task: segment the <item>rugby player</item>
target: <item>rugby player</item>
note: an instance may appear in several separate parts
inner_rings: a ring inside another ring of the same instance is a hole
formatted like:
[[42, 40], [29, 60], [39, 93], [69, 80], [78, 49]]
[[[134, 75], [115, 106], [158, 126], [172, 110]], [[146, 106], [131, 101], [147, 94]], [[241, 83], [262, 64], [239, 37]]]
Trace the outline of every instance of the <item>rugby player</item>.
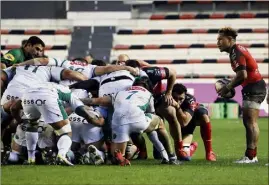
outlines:
[[23, 46], [22, 44], [22, 47], [17, 49], [13, 49], [9, 51], [2, 57], [1, 58], [1, 67], [2, 69], [13, 65], [14, 64], [20, 63], [30, 59], [38, 57], [42, 57], [44, 53], [45, 44], [44, 43], [39, 37], [35, 36], [31, 36]]
[[[71, 126], [68, 118], [67, 114], [64, 109], [61, 101], [68, 102], [75, 113], [80, 116], [86, 119], [87, 122], [94, 123], [100, 127], [104, 124], [102, 122], [94, 121], [93, 120], [97, 119], [96, 116], [90, 108], [86, 106], [72, 93], [70, 89], [61, 85], [55, 83], [47, 82], [48, 83], [37, 84], [33, 87], [26, 90], [23, 94], [21, 100], [16, 103], [16, 108], [11, 109], [11, 112], [18, 112], [19, 109], [23, 108], [23, 111], [31, 126], [29, 130], [37, 134], [36, 129], [36, 122], [42, 115], [44, 122], [51, 125], [55, 131], [56, 135], [60, 137], [58, 138], [57, 146], [58, 150], [57, 159], [60, 163], [72, 166], [73, 164], [67, 160], [66, 155], [71, 146], [72, 142], [71, 138], [72, 132]], [[28, 155], [28, 161], [31, 165], [35, 163], [35, 156], [36, 142], [31, 141], [31, 147], [29, 147], [27, 143]], [[26, 136], [26, 140], [28, 140], [27, 135]]]
[[195, 97], [187, 93], [187, 88], [183, 85], [178, 83], [174, 85], [172, 94], [174, 99], [173, 106], [176, 110], [176, 115], [178, 120], [181, 125], [184, 151], [186, 151], [191, 158], [196, 149], [198, 145], [196, 142], [192, 143], [191, 142], [193, 138], [193, 133], [197, 125], [200, 125], [200, 133], [204, 143], [206, 156], [206, 160], [211, 161], [216, 161], [216, 157], [212, 149], [211, 123], [208, 114], [208, 112], [201, 104], [197, 103]]
[[151, 93], [153, 89], [149, 79], [146, 77], [138, 77], [134, 82], [132, 86], [127, 90], [119, 92], [115, 94], [106, 96], [101, 98], [85, 99], [81, 100], [86, 104], [93, 105], [101, 105], [106, 106], [113, 105], [115, 111], [114, 111], [112, 119], [112, 135], [111, 154], [115, 157], [117, 164], [124, 165], [130, 165], [130, 162], [125, 158], [123, 156], [131, 133], [139, 133], [146, 132], [154, 145], [162, 155], [163, 161], [169, 161], [168, 155], [164, 147], [158, 138], [156, 130], [160, 128], [165, 129], [161, 118], [154, 114], [154, 103], [153, 98]]
[[259, 134], [258, 120], [260, 108], [261, 103], [264, 101], [266, 94], [266, 84], [261, 75], [259, 71], [257, 63], [248, 50], [244, 47], [236, 43], [237, 32], [230, 27], [223, 27], [218, 32], [217, 44], [220, 52], [228, 52], [231, 63], [232, 70], [237, 74], [228, 84], [218, 91], [219, 96], [223, 96], [227, 93], [232, 89], [240, 85], [244, 88], [242, 89], [243, 105], [243, 123], [245, 127], [246, 133], [246, 148], [245, 153], [243, 158], [234, 162], [237, 163], [254, 163], [258, 162], [257, 153], [257, 149]]

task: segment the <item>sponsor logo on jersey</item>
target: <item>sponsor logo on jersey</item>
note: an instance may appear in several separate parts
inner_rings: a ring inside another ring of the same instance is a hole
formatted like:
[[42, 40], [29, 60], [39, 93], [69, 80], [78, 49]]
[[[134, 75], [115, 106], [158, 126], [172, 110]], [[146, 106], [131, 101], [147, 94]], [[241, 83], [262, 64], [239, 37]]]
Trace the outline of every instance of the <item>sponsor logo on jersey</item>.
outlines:
[[15, 58], [12, 54], [8, 53], [4, 55], [4, 58], [11, 61], [15, 61]]

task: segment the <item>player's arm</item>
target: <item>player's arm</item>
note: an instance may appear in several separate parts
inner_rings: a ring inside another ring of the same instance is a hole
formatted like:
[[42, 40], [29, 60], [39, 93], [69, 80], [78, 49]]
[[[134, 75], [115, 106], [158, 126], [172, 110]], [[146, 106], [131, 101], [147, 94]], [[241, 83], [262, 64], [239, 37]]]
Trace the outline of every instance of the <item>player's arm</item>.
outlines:
[[94, 71], [94, 75], [97, 76], [99, 76], [109, 73], [121, 70], [126, 70], [130, 72], [132, 74], [136, 76], [138, 75], [139, 71], [134, 68], [129, 66], [114, 65], [111, 65], [107, 66], [99, 66], [95, 67]]
[[147, 62], [143, 60], [137, 60], [139, 63], [141, 67], [152, 67], [152, 65]]
[[84, 117], [87, 121], [87, 122], [99, 127], [103, 126], [105, 122], [104, 118], [100, 115], [100, 113], [87, 106], [80, 106], [75, 109], [75, 113], [82, 117]]
[[238, 52], [237, 52], [236, 56], [236, 60], [237, 66], [235, 70], [234, 71], [236, 72], [236, 76], [232, 79], [230, 83], [225, 86], [221, 89], [220, 88], [219, 94], [220, 96], [224, 96], [227, 93], [232, 89], [242, 84], [247, 78], [246, 64], [246, 60], [244, 55]]
[[92, 98], [84, 98], [80, 100], [84, 103], [84, 104], [89, 106], [96, 105], [103, 106], [107, 107], [112, 105], [112, 98], [109, 96], [104, 96], [106, 97]]
[[36, 58], [28, 60], [24, 62], [17, 64], [15, 64], [15, 66], [19, 66], [32, 65], [43, 65], [56, 66], [60, 66], [60, 62], [61, 63], [65, 60], [60, 60], [55, 58], [41, 57], [40, 58]]
[[10, 107], [10, 111], [13, 118], [19, 123], [21, 122], [21, 119], [20, 110], [23, 109], [22, 105], [22, 101], [20, 100], [15, 100], [14, 104], [13, 102], [12, 105]]
[[3, 69], [7, 67], [9, 67], [18, 62], [18, 58], [20, 57], [20, 54], [18, 50], [16, 49], [12, 50], [11, 50], [2, 57], [1, 58], [1, 68]]
[[67, 69], [63, 69], [63, 71], [61, 73], [61, 79], [64, 80], [68, 80], [81, 81], [89, 79], [84, 75], [83, 74], [76, 71], [71, 70]]
[[181, 109], [180, 105], [175, 107], [176, 111], [176, 115], [179, 122], [183, 127], [187, 126], [191, 120], [194, 113], [195, 112], [190, 109], [185, 110], [185, 111]]
[[6, 73], [6, 71], [5, 73], [2, 69], [1, 76], [1, 88], [2, 92], [7, 83], [8, 77]]
[[175, 107], [176, 111], [176, 115], [179, 122], [183, 127], [187, 126], [191, 120], [193, 116], [195, 108], [196, 108], [196, 102], [193, 100], [190, 101], [190, 105], [187, 109], [183, 110], [178, 102], [176, 102], [173, 98], [173, 101], [172, 106]]

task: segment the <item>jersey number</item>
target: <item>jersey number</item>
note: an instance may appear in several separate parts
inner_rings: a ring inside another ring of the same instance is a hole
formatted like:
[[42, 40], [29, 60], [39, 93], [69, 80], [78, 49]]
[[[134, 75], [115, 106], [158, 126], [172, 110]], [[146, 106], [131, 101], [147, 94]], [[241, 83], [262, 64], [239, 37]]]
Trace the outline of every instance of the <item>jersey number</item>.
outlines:
[[126, 99], [128, 100], [129, 99], [135, 94], [139, 92], [137, 91], [132, 91], [128, 92], [131, 93]]
[[[34, 73], [36, 73], [38, 68], [39, 68], [39, 66], [35, 66], [33, 70], [31, 71]], [[27, 65], [26, 65], [24, 69], [27, 70], [29, 70], [27, 69], [31, 66]]]
[[84, 68], [74, 68], [74, 66], [69, 67], [70, 70], [76, 71], [82, 73], [84, 70]]

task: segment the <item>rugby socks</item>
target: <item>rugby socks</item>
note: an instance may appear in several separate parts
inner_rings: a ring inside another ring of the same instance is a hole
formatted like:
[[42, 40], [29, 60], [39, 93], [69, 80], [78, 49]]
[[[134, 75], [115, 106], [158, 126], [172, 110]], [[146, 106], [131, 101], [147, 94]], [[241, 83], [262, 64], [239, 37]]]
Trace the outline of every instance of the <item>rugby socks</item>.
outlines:
[[184, 143], [183, 146], [183, 151], [185, 151], [189, 157], [190, 155], [190, 143]]
[[255, 156], [256, 158], [257, 152], [257, 146], [255, 149], [251, 149], [247, 148], [245, 154], [246, 158], [247, 156], [251, 161]]
[[60, 137], [57, 143], [58, 151], [58, 155], [60, 155], [64, 157], [66, 157], [66, 155], [69, 150], [71, 146], [72, 142], [71, 138], [67, 135], [64, 135], [60, 136]]
[[35, 155], [36, 147], [38, 140], [38, 132], [26, 132], [25, 135], [26, 139], [26, 143], [28, 154], [28, 162], [29, 160], [31, 161], [35, 161]]
[[9, 153], [8, 161], [13, 162], [14, 163], [19, 161], [19, 152], [12, 150], [13, 151]]
[[201, 124], [200, 129], [200, 133], [204, 143], [206, 153], [210, 153], [212, 150], [212, 143], [211, 128], [211, 124], [212, 123], [208, 122], [205, 124]]
[[169, 158], [167, 153], [163, 145], [158, 138], [158, 135], [156, 131], [151, 131], [153, 132], [147, 133], [147, 134], [149, 138], [149, 139], [153, 144], [156, 149], [161, 153], [162, 157], [163, 158], [167, 160], [168, 162], [169, 160]]

